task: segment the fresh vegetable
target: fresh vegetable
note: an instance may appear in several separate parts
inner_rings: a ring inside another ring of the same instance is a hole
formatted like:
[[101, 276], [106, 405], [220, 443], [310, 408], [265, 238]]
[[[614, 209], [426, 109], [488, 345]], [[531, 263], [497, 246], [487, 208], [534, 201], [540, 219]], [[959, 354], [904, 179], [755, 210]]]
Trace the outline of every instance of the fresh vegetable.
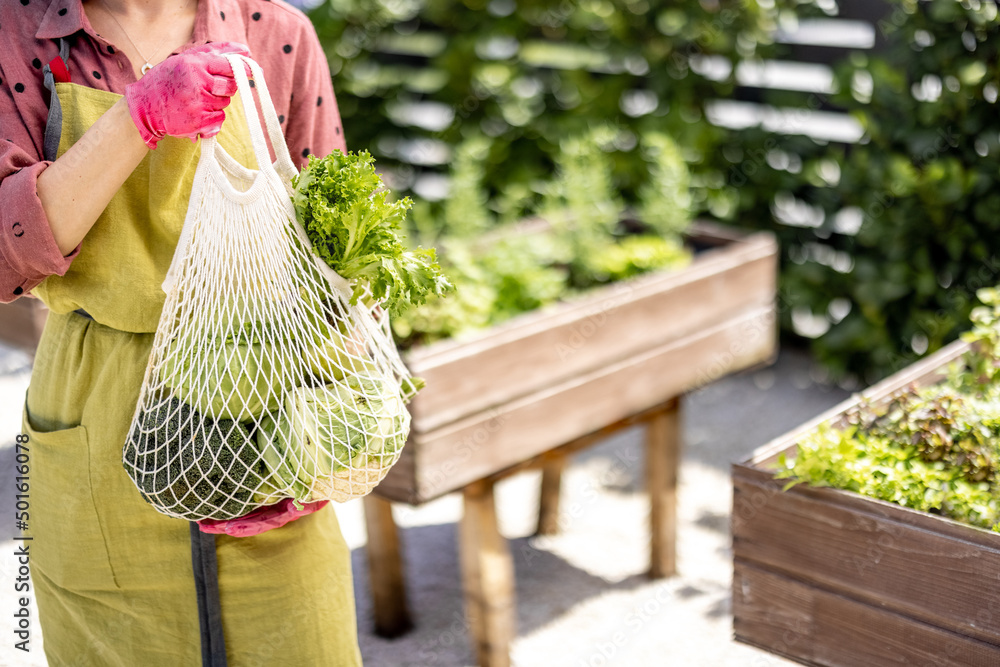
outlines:
[[[324, 384], [341, 381], [346, 377], [355, 376], [368, 379], [377, 377], [381, 372], [369, 353], [359, 329], [349, 326], [346, 319], [337, 317], [332, 311], [320, 307], [316, 301], [303, 294], [303, 306], [308, 324], [305, 331], [308, 342], [306, 347], [305, 360], [314, 377]], [[401, 397], [404, 403], [409, 402], [416, 393], [425, 386], [425, 381], [418, 377], [409, 377], [402, 382]]]
[[337, 150], [322, 159], [313, 156], [294, 182], [293, 202], [298, 220], [303, 226], [316, 253], [335, 271], [353, 284], [352, 303], [356, 303], [369, 289], [372, 297], [392, 312], [407, 304], [420, 304], [430, 295], [443, 295], [451, 286], [441, 273], [433, 249], [408, 250], [403, 244], [401, 229], [406, 212], [411, 206], [410, 200], [390, 201], [374, 165], [374, 160], [368, 152], [346, 153]]
[[404, 403], [408, 403], [416, 394], [426, 386], [426, 382], [423, 377], [411, 376], [402, 383], [401, 399]]
[[265, 411], [277, 409], [283, 395], [301, 377], [300, 362], [291, 358], [278, 358], [278, 350], [288, 347], [229, 338], [200, 340], [196, 346], [174, 340], [168, 346], [161, 372], [173, 394], [206, 416], [213, 419], [232, 419], [242, 423], [260, 417]]
[[985, 305], [973, 311], [974, 329], [963, 337], [973, 345], [960, 361], [949, 366], [941, 383], [923, 388], [909, 387], [882, 404], [863, 403], [846, 414], [844, 425], [824, 425], [801, 440], [792, 459], [780, 458], [778, 477], [792, 480], [789, 486], [799, 482], [848, 490], [920, 510], [940, 514], [976, 526], [1000, 531], [1000, 344], [1000, 290], [990, 289], [978, 292]]
[[496, 318], [494, 305], [498, 298], [496, 283], [490, 271], [475, 257], [466, 244], [449, 247], [446, 257], [448, 274], [456, 286], [455, 293], [446, 298], [432, 297], [423, 305], [403, 309], [392, 321], [393, 333], [401, 347], [417, 344], [428, 344], [440, 339], [456, 337], [466, 333], [487, 328]]
[[355, 373], [368, 376], [376, 371], [376, 366], [367, 353], [363, 343], [350, 336], [345, 325], [331, 327], [328, 336], [318, 341], [316, 346], [309, 351], [306, 358], [310, 368], [314, 375], [324, 382], [331, 382], [343, 380], [346, 373]]
[[865, 403], [848, 413], [848, 422], [857, 426], [859, 431], [913, 447], [916, 455], [929, 462], [940, 461], [974, 483], [996, 478], [1000, 470], [1000, 402], [980, 400], [956, 390], [946, 383], [922, 389], [911, 388], [900, 392], [885, 405], [875, 406]]
[[224, 519], [237, 517], [255, 508], [268, 495], [269, 487], [263, 483], [266, 471], [249, 429], [235, 421], [207, 419], [175, 397], [140, 417], [140, 426], [131, 433], [124, 450], [125, 468], [138, 486], [144, 499], [193, 520], [205, 518]]
[[455, 293], [444, 299], [430, 297], [425, 304], [405, 308], [392, 320], [394, 334], [402, 347], [472, 334], [518, 315], [563, 300], [570, 300], [592, 287], [630, 278], [648, 272], [685, 266], [692, 256], [681, 236], [690, 221], [689, 177], [681, 152], [666, 135], [655, 133], [642, 140], [642, 149], [650, 164], [650, 174], [644, 189], [646, 205], [637, 211], [639, 220], [630, 219], [615, 183], [613, 157], [617, 131], [607, 126], [561, 140], [555, 179], [538, 185], [545, 198], [538, 212], [543, 220], [533, 219], [502, 226], [483, 235], [483, 228], [494, 220], [481, 179], [482, 170], [470, 167], [484, 155], [482, 142], [470, 138], [457, 153], [450, 176], [451, 190], [445, 207], [444, 224], [422, 207], [414, 208], [411, 227], [426, 240], [441, 245], [441, 265], [455, 285]]
[[360, 332], [350, 326], [345, 318], [336, 316], [335, 312], [328, 306], [324, 305], [303, 288], [301, 292], [301, 307], [306, 326], [302, 332], [305, 339], [305, 361], [310, 371], [324, 384], [344, 379], [346, 373], [370, 376], [377, 373], [377, 366], [371, 358]]
[[[324, 498], [341, 499], [367, 492], [395, 460], [408, 435], [409, 416], [403, 405], [424, 384], [419, 378], [396, 380], [390, 359], [373, 358], [366, 320], [356, 320], [334, 295], [311, 289], [319, 278], [313, 256], [297, 268], [303, 281], [251, 280], [231, 285], [214, 317], [202, 318], [205, 326], [170, 341], [158, 371], [171, 395], [168, 400], [140, 418], [123, 455], [145, 499], [166, 510], [193, 518], [229, 519], [290, 494], [300, 503]], [[362, 300], [372, 316], [405, 303], [418, 303], [451, 287], [441, 275], [432, 251], [406, 251], [398, 231], [409, 202], [389, 202], [370, 155], [336, 153], [322, 160], [312, 159], [297, 180], [293, 203], [317, 255], [353, 285], [352, 304]], [[283, 255], [271, 258], [276, 266], [289, 258]]]
[[522, 234], [513, 233], [477, 247], [467, 242], [448, 242], [443, 259], [445, 268], [455, 285], [455, 292], [446, 298], [431, 298], [423, 305], [405, 309], [392, 320], [394, 334], [402, 346], [431, 343], [440, 339], [457, 337], [501, 323], [520, 314], [544, 307], [560, 300], [568, 300], [595, 286], [627, 279], [667, 267], [683, 267], [690, 262], [690, 252], [679, 240], [645, 234], [626, 236], [618, 240], [611, 237], [591, 239], [588, 253], [578, 256], [571, 269], [569, 259], [571, 252], [560, 231], [550, 229]]
[[594, 245], [589, 253], [580, 257], [577, 263], [577, 281], [588, 286], [615, 282], [624, 280], [665, 267], [682, 268], [690, 262], [691, 255], [679, 238], [667, 238], [645, 234], [628, 236], [617, 241], [607, 240], [603, 243]]
[[[792, 480], [788, 486], [803, 482], [816, 486], [828, 486], [855, 492], [922, 511], [938, 514], [976, 526], [1000, 531], [1000, 499], [997, 476], [984, 472], [995, 465], [995, 457], [978, 458], [985, 453], [982, 449], [968, 465], [953, 465], [955, 458], [965, 461], [970, 452], [962, 447], [926, 450], [920, 442], [912, 443], [889, 428], [867, 429], [864, 424], [851, 424], [841, 428], [825, 425], [800, 441], [793, 459], [780, 458], [777, 477]], [[966, 415], [970, 429], [963, 434], [925, 433], [924, 437], [962, 442], [971, 431], [983, 434], [995, 444], [1000, 433], [995, 424], [977, 420], [970, 415]], [[934, 401], [930, 396], [920, 399], [911, 395], [910, 400]], [[885, 417], [883, 408], [876, 411]], [[865, 410], [874, 410], [873, 406], [865, 406]]]
[[257, 445], [262, 454], [272, 485], [280, 489], [287, 488], [296, 501], [303, 503], [323, 499], [341, 500], [358, 493], [349, 491], [355, 483], [362, 486], [376, 482], [396, 459], [407, 438], [409, 427], [409, 415], [404, 408], [398, 385], [389, 380], [352, 378], [320, 387], [298, 387], [287, 394], [283, 410], [274, 417], [265, 418], [257, 433]]

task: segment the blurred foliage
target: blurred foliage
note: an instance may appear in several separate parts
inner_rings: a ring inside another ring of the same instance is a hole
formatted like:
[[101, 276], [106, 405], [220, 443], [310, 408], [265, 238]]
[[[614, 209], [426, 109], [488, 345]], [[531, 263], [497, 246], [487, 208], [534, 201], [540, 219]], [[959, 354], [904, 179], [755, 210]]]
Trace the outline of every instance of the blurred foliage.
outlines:
[[969, 351], [945, 370], [942, 382], [926, 387], [909, 386], [880, 403], [864, 401], [846, 412], [840, 425], [824, 424], [803, 438], [791, 459], [780, 456], [777, 477], [794, 480], [787, 486], [803, 481], [815, 486], [830, 486], [859, 493], [922, 511], [936, 513], [983, 528], [1000, 531], [1000, 382], [1000, 290], [990, 288], [977, 291], [983, 305], [973, 310], [974, 329], [963, 336], [971, 345]]
[[[592, 287], [623, 280], [656, 270], [678, 268], [688, 263], [691, 252], [684, 245], [682, 235], [689, 221], [686, 209], [678, 209], [669, 219], [671, 228], [630, 218], [611, 181], [611, 159], [604, 147], [614, 133], [602, 126], [563, 140], [552, 179], [544, 184], [544, 200], [540, 210], [542, 217], [500, 224], [486, 231], [481, 221], [490, 219], [479, 169], [467, 169], [464, 157], [479, 149], [478, 140], [461, 144], [451, 171], [452, 191], [440, 218], [422, 210], [415, 215], [415, 226], [421, 242], [439, 246], [443, 268], [456, 287], [455, 293], [400, 312], [392, 321], [396, 341], [405, 347], [469, 334], [561, 300], [573, 299]], [[667, 136], [653, 132], [649, 141], [659, 150], [646, 152], [648, 172], [658, 175], [647, 187], [656, 188], [656, 200], [683, 203], [687, 193], [688, 173], [675, 144]]]
[[[536, 0], [329, 0], [310, 13], [329, 59], [350, 146], [374, 153], [394, 191], [414, 197], [410, 232], [421, 244], [440, 246], [444, 267], [458, 288], [453, 297], [397, 317], [394, 326], [401, 343], [426, 342], [485, 327], [591, 287], [688, 261], [679, 238], [694, 212], [733, 213], [735, 199], [725, 181], [723, 159], [716, 149], [727, 133], [706, 122], [703, 101], [734, 94], [732, 69], [720, 79], [703, 76], [693, 64], [714, 56], [731, 63], [754, 55], [770, 44], [781, 13], [777, 5], [737, 0]], [[490, 234], [493, 227], [507, 228], [533, 216], [543, 216], [551, 226], [542, 232]], [[783, 7], [797, 6], [800, 0], [778, 0]]]
[[[686, 210], [748, 227], [773, 229], [784, 248], [779, 307], [786, 335], [805, 338], [833, 374], [873, 381], [952, 340], [965, 325], [976, 288], [995, 282], [1000, 272], [1000, 119], [996, 102], [1000, 76], [1000, 28], [993, 0], [888, 0], [886, 17], [878, 24], [879, 54], [855, 55], [836, 67], [835, 92], [752, 91], [749, 99], [787, 108], [848, 111], [863, 125], [866, 139], [852, 146], [815, 140], [789, 126], [782, 134], [756, 127], [731, 132], [706, 122], [705, 100], [747, 97], [734, 83], [739, 62], [767, 58], [796, 59], [795, 46], [774, 43], [773, 35], [805, 18], [837, 14], [832, 0], [330, 0], [310, 13], [328, 53], [351, 148], [368, 148], [388, 170], [392, 187], [417, 201], [411, 221], [422, 240], [440, 235], [444, 226], [472, 236], [495, 224], [510, 224], [553, 203], [552, 174], [573, 150], [564, 139], [602, 128], [613, 193], [608, 205], [636, 209], [657, 226], [671, 227], [670, 219], [649, 219], [650, 211], [670, 212], [669, 203], [656, 200], [656, 175], [648, 162], [656, 132], [673, 137], [691, 172]], [[807, 204], [815, 221], [790, 225], [782, 212]], [[440, 183], [451, 168], [450, 196]], [[716, 56], [726, 67], [705, 67]]]
[[893, 45], [886, 57], [849, 64], [840, 71], [843, 104], [856, 109], [866, 98], [853, 90], [852, 81], [868, 73], [872, 81], [872, 98], [864, 112], [856, 112], [871, 141], [840, 158], [843, 177], [837, 189], [844, 206], [859, 207], [864, 213], [864, 223], [847, 250], [854, 258], [855, 270], [845, 293], [854, 305], [851, 312], [817, 347], [823, 358], [855, 371], [870, 363], [891, 370], [926, 350], [931, 352], [955, 337], [966, 325], [976, 290], [1000, 279], [1000, 109], [996, 103], [1000, 77], [1000, 23], [994, 2], [939, 0], [920, 4], [913, 0], [901, 3], [885, 26]]
[[848, 111], [864, 127], [865, 139], [857, 145], [822, 145], [802, 137], [782, 138], [751, 130], [736, 136], [723, 150], [732, 152], [753, 144], [766, 148], [766, 157], [752, 169], [732, 170], [729, 181], [740, 186], [740, 209], [749, 219], [764, 220], [763, 213], [795, 198], [821, 212], [822, 223], [816, 229], [772, 224], [787, 254], [781, 284], [784, 325], [788, 330], [803, 322], [814, 329], [812, 349], [836, 375], [855, 374], [870, 383], [955, 339], [967, 325], [976, 290], [1000, 280], [1000, 107], [996, 104], [1000, 77], [1000, 24], [996, 4], [990, 0], [894, 0], [877, 27], [884, 45], [875, 55], [854, 54], [836, 68], [837, 92], [828, 98], [810, 98], [816, 108], [829, 105]]
[[[635, 204], [648, 174], [641, 138], [654, 131], [674, 137], [692, 169], [692, 207], [720, 214], [733, 213], [733, 195], [725, 190], [722, 160], [716, 149], [727, 133], [705, 122], [703, 100], [733, 95], [733, 74], [714, 82], [691, 69], [692, 59], [720, 55], [730, 62], [753, 56], [770, 43], [781, 12], [774, 4], [727, 0], [540, 0], [330, 0], [310, 14], [319, 35], [326, 46], [351, 147], [368, 149], [395, 175], [394, 189], [422, 198], [417, 178], [424, 169], [444, 170], [464, 141], [483, 135], [491, 140], [482, 164], [490, 203], [498, 217], [509, 222], [537, 209], [544, 197], [544, 188], [558, 160], [562, 139], [606, 125], [614, 132], [609, 144], [614, 184], [627, 204]], [[798, 0], [779, 0], [780, 6], [796, 6]]]

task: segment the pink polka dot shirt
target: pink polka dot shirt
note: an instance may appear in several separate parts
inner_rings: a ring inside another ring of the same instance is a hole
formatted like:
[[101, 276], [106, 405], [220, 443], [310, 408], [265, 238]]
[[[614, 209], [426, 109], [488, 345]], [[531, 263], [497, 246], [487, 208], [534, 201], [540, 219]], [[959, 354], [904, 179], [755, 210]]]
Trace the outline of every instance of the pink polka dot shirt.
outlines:
[[[68, 70], [73, 83], [121, 94], [135, 78], [131, 64], [120, 50], [93, 30], [79, 0], [5, 0], [0, 5], [0, 101], [0, 302], [9, 302], [30, 291], [48, 275], [65, 273], [79, 249], [64, 257], [57, 247], [36, 190], [37, 177], [50, 163], [42, 158], [44, 134], [50, 95], [43, 85], [43, 67], [58, 56], [59, 38], [67, 38], [71, 45]], [[232, 41], [246, 44], [263, 70], [293, 158], [301, 168], [309, 154], [325, 155], [336, 148], [345, 149], [343, 133], [326, 58], [311, 22], [300, 11], [279, 0], [199, 0], [193, 38], [182, 50], [210, 42]]]

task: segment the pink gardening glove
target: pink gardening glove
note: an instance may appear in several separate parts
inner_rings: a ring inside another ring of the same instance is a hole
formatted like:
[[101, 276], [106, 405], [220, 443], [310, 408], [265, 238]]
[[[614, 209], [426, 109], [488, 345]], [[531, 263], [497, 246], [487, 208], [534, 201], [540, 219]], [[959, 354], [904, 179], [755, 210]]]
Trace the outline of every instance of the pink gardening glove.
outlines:
[[153, 67], [136, 82], [126, 86], [125, 97], [132, 118], [143, 140], [151, 149], [155, 149], [159, 140], [166, 135], [196, 139], [199, 135], [207, 137], [215, 136], [220, 130], [225, 117], [224, 109], [237, 89], [231, 66], [223, 55], [228, 53], [249, 56], [248, 47], [237, 43], [226, 42], [207, 44], [170, 57]]
[[301, 510], [296, 510], [292, 499], [286, 498], [273, 505], [262, 507], [244, 516], [228, 520], [218, 520], [206, 519], [198, 522], [199, 528], [203, 533], [224, 534], [235, 537], [247, 537], [257, 535], [272, 529], [279, 528], [290, 522], [317, 511], [329, 504], [329, 500], [325, 500], [304, 504]]

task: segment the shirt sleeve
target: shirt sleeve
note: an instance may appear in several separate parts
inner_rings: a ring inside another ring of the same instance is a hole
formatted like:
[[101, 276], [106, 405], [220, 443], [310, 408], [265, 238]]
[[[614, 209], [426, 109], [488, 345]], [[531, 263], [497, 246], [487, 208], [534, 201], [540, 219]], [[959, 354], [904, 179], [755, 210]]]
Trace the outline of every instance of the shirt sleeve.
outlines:
[[50, 274], [64, 275], [79, 250], [79, 246], [69, 255], [63, 257], [53, 236], [49, 222], [37, 193], [37, 178], [52, 163], [40, 159], [31, 136], [14, 101], [7, 80], [0, 84], [0, 203], [0, 302], [10, 302], [29, 291]]
[[304, 22], [296, 47], [299, 52], [292, 77], [293, 82], [288, 117], [285, 127], [285, 137], [293, 160], [300, 169], [306, 164], [309, 155], [326, 156], [336, 148], [346, 152], [346, 147], [341, 120], [334, 92], [328, 62], [312, 23]]

